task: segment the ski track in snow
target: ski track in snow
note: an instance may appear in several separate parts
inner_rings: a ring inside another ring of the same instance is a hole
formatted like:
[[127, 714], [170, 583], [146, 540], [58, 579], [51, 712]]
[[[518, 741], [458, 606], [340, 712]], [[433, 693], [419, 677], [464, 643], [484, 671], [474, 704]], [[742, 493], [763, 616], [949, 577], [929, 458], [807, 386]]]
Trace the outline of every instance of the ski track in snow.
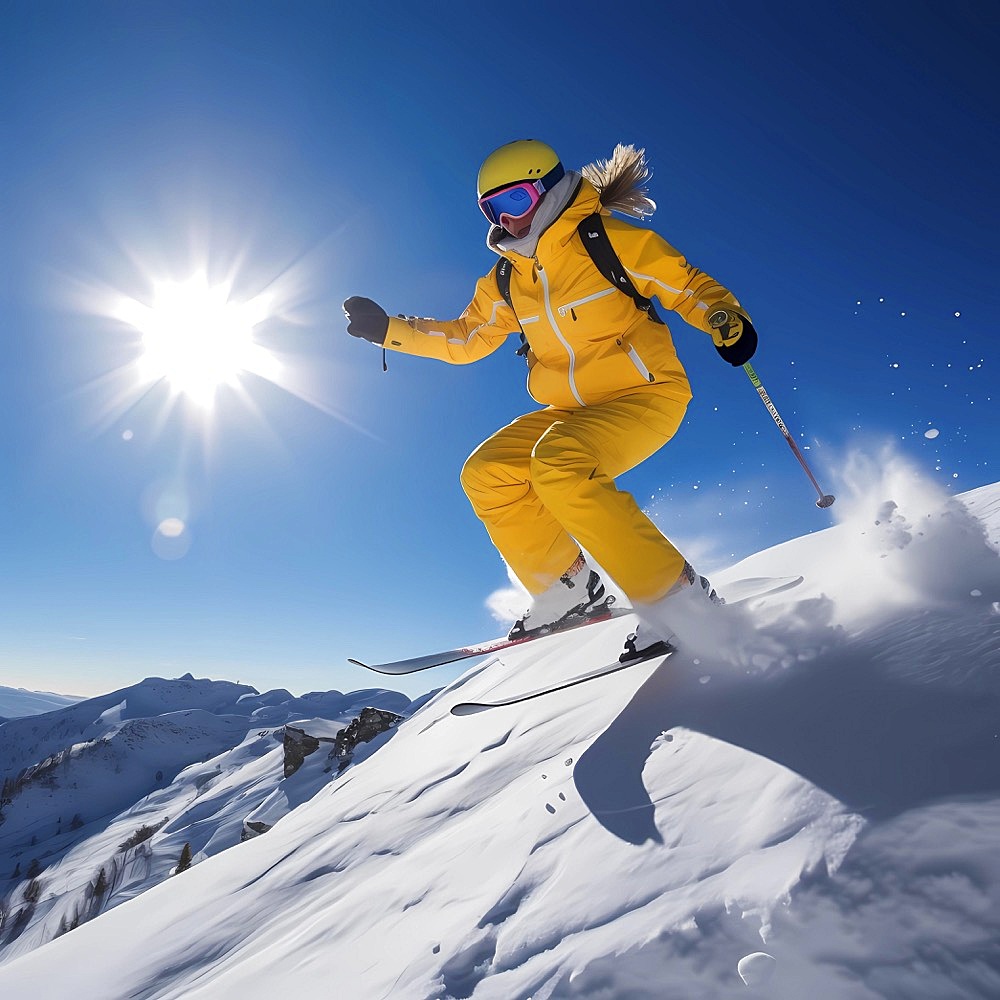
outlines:
[[[730, 610], [726, 628], [740, 635], [738, 648], [671, 656], [534, 701], [461, 720], [448, 716], [455, 702], [514, 694], [613, 660], [629, 621], [603, 624], [480, 663], [414, 709], [407, 722], [362, 748], [345, 774], [286, 792], [287, 814], [264, 836], [220, 853], [0, 969], [2, 994], [72, 996], [76, 1000], [269, 998], [288, 988], [304, 994], [435, 1000], [661, 1000], [665, 997], [855, 1000], [960, 1000], [1000, 997], [1000, 621], [1000, 483], [953, 500], [889, 456], [850, 464], [836, 526], [757, 554], [712, 579], [718, 587], [750, 577], [806, 576], [802, 587]], [[161, 833], [172, 849], [197, 826], [243, 820], [231, 803], [264, 779], [268, 759], [244, 747], [183, 773], [188, 804]]]

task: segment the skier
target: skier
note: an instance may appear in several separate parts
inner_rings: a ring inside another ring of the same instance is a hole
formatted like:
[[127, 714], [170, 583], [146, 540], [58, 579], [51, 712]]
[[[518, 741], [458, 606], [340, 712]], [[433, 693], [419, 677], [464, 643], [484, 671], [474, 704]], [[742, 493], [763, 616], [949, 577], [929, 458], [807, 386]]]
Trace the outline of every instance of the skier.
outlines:
[[638, 612], [643, 636], [630, 635], [622, 660], [650, 653], [679, 637], [683, 643], [705, 628], [706, 614], [719, 600], [709, 585], [614, 480], [659, 450], [677, 432], [692, 394], [666, 325], [603, 277], [584, 244], [580, 223], [599, 212], [615, 254], [640, 295], [660, 302], [709, 335], [723, 360], [740, 367], [756, 352], [757, 334], [737, 299], [654, 232], [609, 215], [614, 210], [641, 219], [656, 208], [643, 186], [649, 174], [644, 151], [619, 144], [610, 160], [567, 171], [554, 150], [538, 140], [519, 140], [499, 147], [484, 160], [478, 176], [479, 205], [490, 224], [486, 245], [509, 262], [507, 295], [499, 282], [500, 266], [478, 280], [473, 300], [457, 320], [391, 317], [372, 299], [354, 296], [344, 302], [348, 333], [391, 350], [463, 365], [497, 350], [511, 333], [521, 332], [528, 366], [528, 391], [544, 408], [519, 417], [480, 445], [467, 461], [461, 474], [463, 488], [500, 554], [531, 596], [531, 604], [510, 631], [511, 638], [557, 628], [578, 617], [598, 614], [608, 601], [600, 574], [587, 563], [584, 551], [616, 582]]

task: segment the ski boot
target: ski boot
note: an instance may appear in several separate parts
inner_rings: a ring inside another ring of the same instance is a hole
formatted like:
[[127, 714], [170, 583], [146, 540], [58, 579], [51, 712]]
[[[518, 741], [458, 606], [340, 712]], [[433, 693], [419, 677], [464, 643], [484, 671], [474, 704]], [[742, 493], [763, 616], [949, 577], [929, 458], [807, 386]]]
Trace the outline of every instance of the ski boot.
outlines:
[[[581, 559], [544, 593], [535, 597], [531, 605], [511, 629], [508, 638], [516, 639], [558, 631], [566, 625], [599, 615], [611, 607], [615, 599], [612, 595], [605, 596], [605, 586], [597, 572], [589, 568]], [[582, 562], [582, 568], [577, 568]]]
[[714, 605], [721, 606], [726, 602], [716, 592], [708, 579], [696, 573], [689, 563], [685, 562], [680, 578], [664, 597], [654, 604], [636, 609], [641, 623], [626, 640], [624, 650], [619, 658], [622, 664], [674, 652], [681, 644], [675, 631], [669, 624], [672, 620], [682, 632], [683, 626], [700, 618], [701, 611]]

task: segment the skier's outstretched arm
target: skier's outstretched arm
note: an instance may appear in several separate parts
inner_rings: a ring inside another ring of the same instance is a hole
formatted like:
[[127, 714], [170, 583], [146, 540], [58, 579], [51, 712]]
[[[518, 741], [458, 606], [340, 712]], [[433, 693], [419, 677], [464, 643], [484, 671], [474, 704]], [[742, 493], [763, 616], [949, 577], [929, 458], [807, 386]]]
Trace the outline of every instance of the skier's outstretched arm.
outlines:
[[[518, 329], [516, 318], [501, 296], [492, 272], [478, 281], [473, 300], [459, 318], [454, 320], [441, 320], [413, 317], [390, 317], [370, 299], [350, 298], [343, 305], [349, 320], [348, 332], [398, 352], [436, 359], [455, 364], [465, 364], [479, 360], [496, 350], [510, 334]], [[376, 322], [365, 322], [358, 326], [354, 314], [360, 309], [366, 317], [371, 315], [371, 305], [380, 311], [382, 317]]]
[[640, 293], [649, 298], [657, 298], [666, 308], [676, 312], [687, 322], [710, 335], [719, 354], [732, 365], [742, 365], [753, 356], [757, 343], [757, 335], [746, 311], [732, 293], [712, 277], [689, 263], [683, 255], [653, 231], [625, 225], [619, 227], [609, 222], [606, 227], [618, 255]]

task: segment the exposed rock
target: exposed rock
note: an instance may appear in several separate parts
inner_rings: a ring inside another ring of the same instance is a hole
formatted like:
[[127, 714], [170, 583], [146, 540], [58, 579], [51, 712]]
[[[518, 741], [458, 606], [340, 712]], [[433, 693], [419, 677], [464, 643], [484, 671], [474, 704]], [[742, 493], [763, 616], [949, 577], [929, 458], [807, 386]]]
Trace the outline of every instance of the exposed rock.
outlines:
[[320, 739], [312, 736], [301, 729], [286, 725], [284, 729], [283, 747], [284, 751], [283, 771], [285, 779], [292, 776], [301, 766], [306, 757], [318, 750], [320, 745]]
[[368, 742], [400, 722], [403, 717], [392, 712], [366, 707], [361, 712], [359, 716], [337, 734], [330, 757], [339, 761], [338, 770], [342, 770], [349, 764], [354, 751], [358, 744]]
[[[307, 757], [315, 753], [323, 743], [334, 745], [329, 753], [329, 761], [335, 761], [338, 774], [350, 764], [354, 751], [359, 744], [366, 743], [398, 724], [403, 717], [389, 711], [366, 707], [347, 726], [338, 730], [335, 736], [314, 736], [301, 727], [285, 725], [283, 732], [283, 772], [286, 779], [297, 773]], [[310, 786], [301, 784], [296, 788], [283, 790], [279, 788], [244, 819], [240, 841], [245, 841], [268, 832], [278, 820], [295, 806]], [[324, 720], [314, 720], [303, 724], [323, 726]], [[328, 774], [334, 767], [329, 764], [322, 770]], [[329, 733], [334, 730], [327, 724]]]
[[244, 820], [241, 836], [241, 842], [247, 841], [263, 834], [267, 832], [271, 829], [270, 825], [262, 821], [250, 820]]

